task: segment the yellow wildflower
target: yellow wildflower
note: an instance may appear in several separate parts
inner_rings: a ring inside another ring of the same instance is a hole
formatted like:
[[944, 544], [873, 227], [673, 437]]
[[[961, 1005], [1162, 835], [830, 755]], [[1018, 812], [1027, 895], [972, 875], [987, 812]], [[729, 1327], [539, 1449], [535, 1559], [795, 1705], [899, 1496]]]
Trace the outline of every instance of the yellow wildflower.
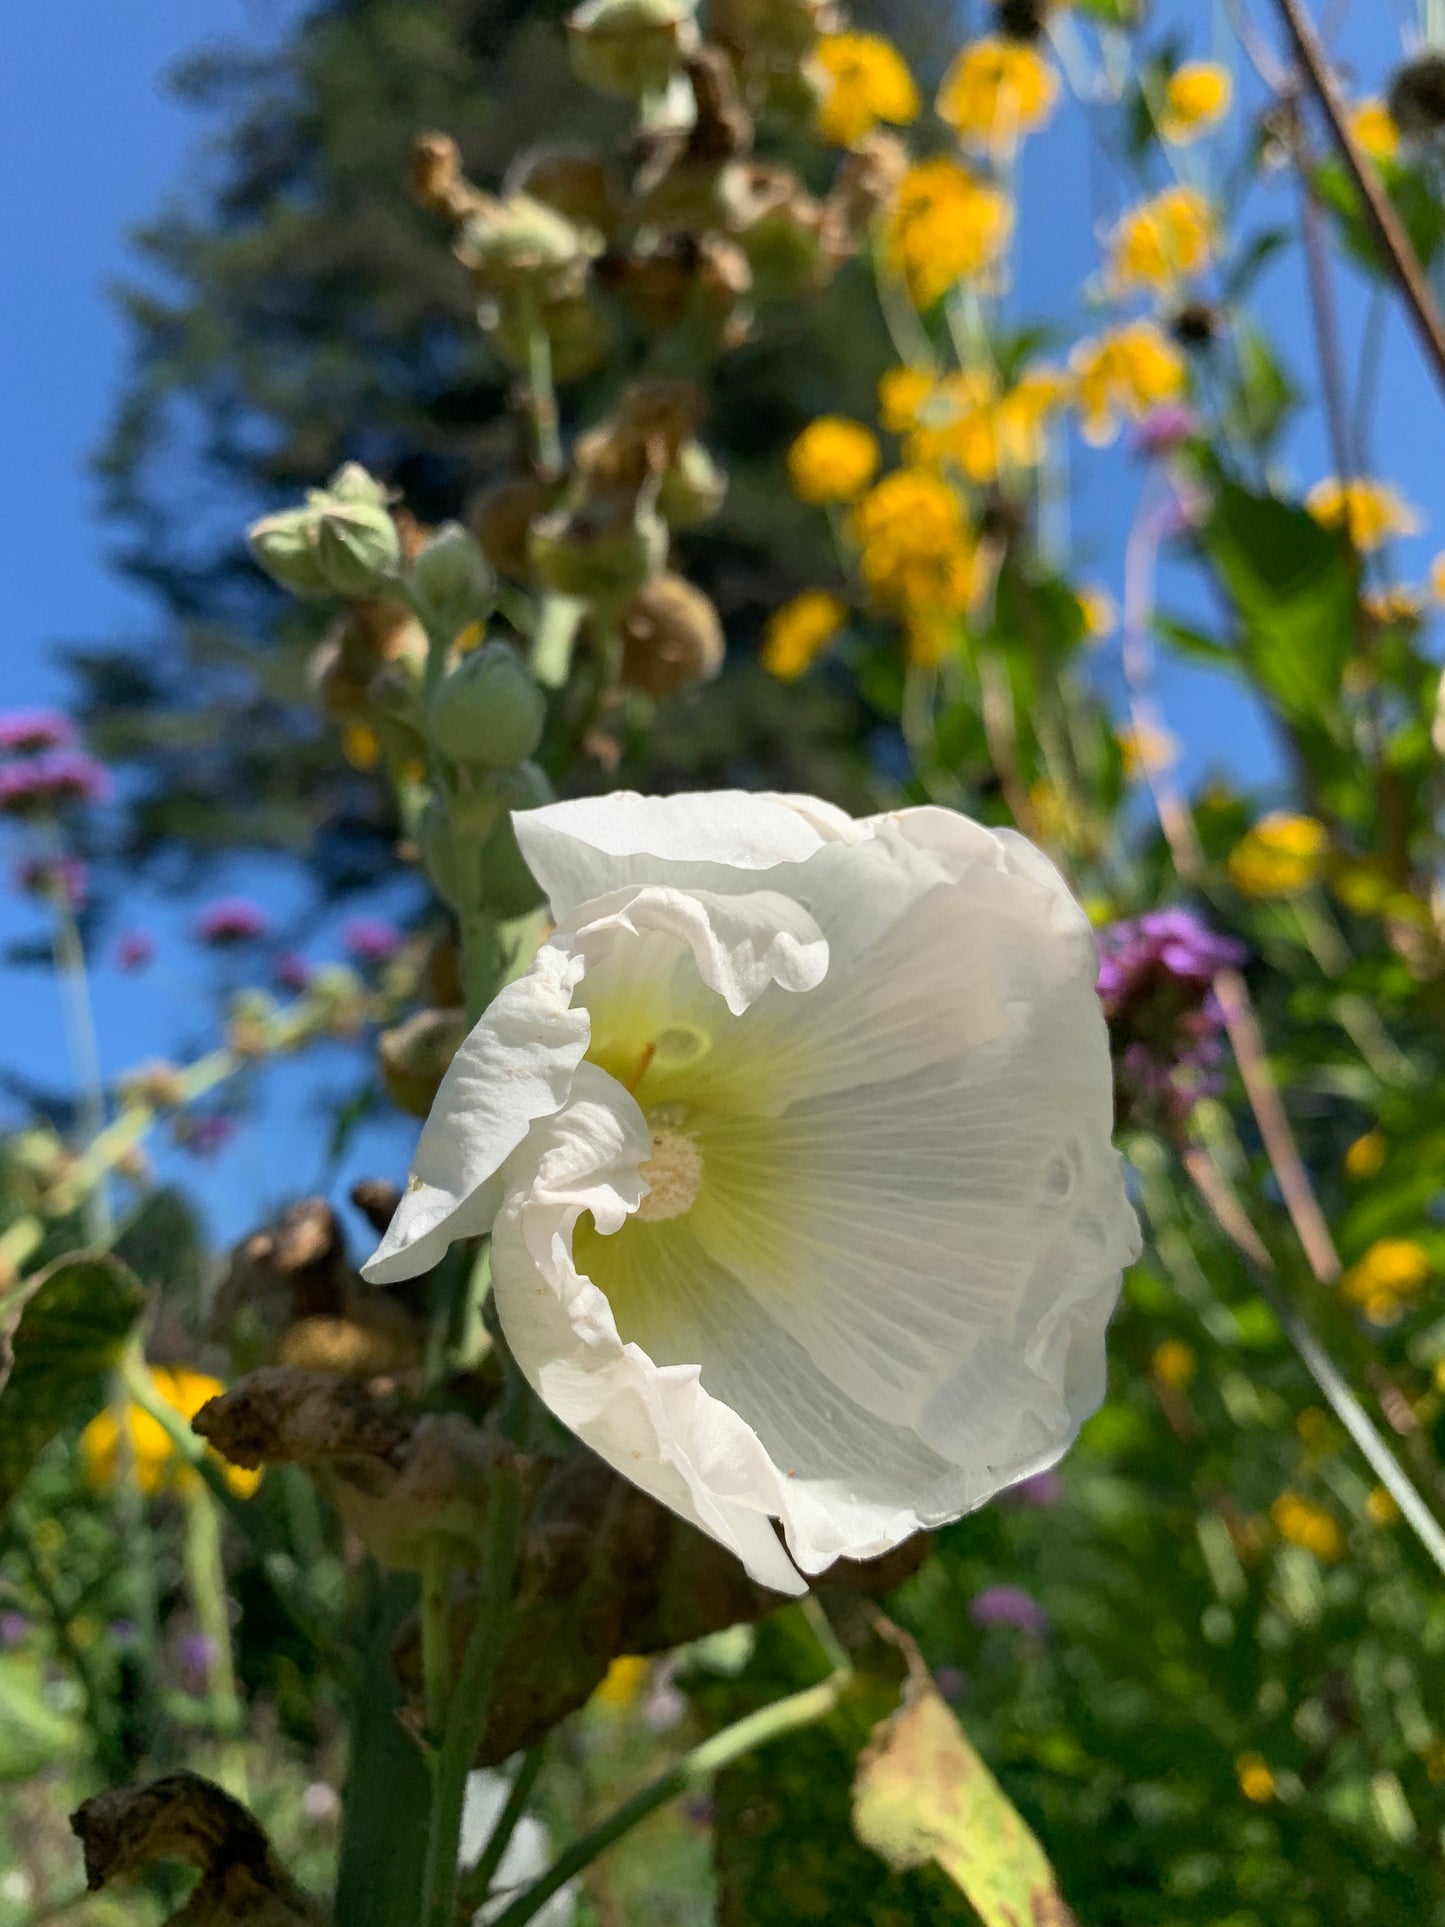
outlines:
[[1382, 1528], [1392, 1525], [1398, 1521], [1400, 1514], [1397, 1502], [1384, 1486], [1378, 1485], [1371, 1490], [1366, 1500], [1366, 1512], [1372, 1523]]
[[760, 660], [764, 669], [782, 681], [799, 679], [840, 632], [847, 616], [846, 605], [836, 596], [820, 589], [801, 592], [773, 613], [766, 626]]
[[1321, 1507], [1293, 1493], [1284, 1493], [1277, 1499], [1271, 1509], [1271, 1518], [1281, 1538], [1311, 1552], [1323, 1563], [1332, 1563], [1343, 1557], [1346, 1549], [1344, 1534], [1332, 1516]]
[[907, 366], [900, 366], [886, 371], [879, 379], [877, 389], [881, 424], [889, 432], [902, 435], [917, 426], [922, 410], [936, 390], [936, 377], [927, 371]]
[[958, 640], [958, 612], [949, 610], [927, 609], [911, 611], [906, 618], [904, 628], [905, 649], [909, 662], [921, 667], [935, 666], [948, 655]]
[[1348, 126], [1355, 143], [1366, 156], [1377, 163], [1394, 161], [1398, 153], [1400, 138], [1398, 129], [1385, 103], [1379, 97], [1371, 97], [1354, 104], [1348, 111]]
[[1142, 289], [1166, 293], [1207, 268], [1215, 257], [1219, 228], [1207, 197], [1194, 187], [1174, 186], [1126, 211], [1115, 227], [1110, 244], [1110, 279], [1116, 291], [1125, 293]]
[[995, 376], [987, 370], [965, 370], [941, 377], [920, 400], [910, 391], [893, 390], [887, 400], [900, 420], [905, 404], [914, 404], [906, 458], [915, 466], [952, 465], [977, 484], [992, 483], [1008, 470], [1034, 468], [1042, 458], [1047, 421], [1066, 395], [1067, 385], [1058, 372], [1041, 365], [1025, 371], [1011, 390], [1001, 392]]
[[1274, 1796], [1276, 1789], [1275, 1779], [1268, 1765], [1258, 1753], [1251, 1752], [1240, 1755], [1235, 1762], [1235, 1770], [1240, 1790], [1249, 1801], [1258, 1804], [1268, 1803]]
[[1134, 780], [1144, 774], [1169, 768], [1178, 757], [1180, 745], [1172, 733], [1158, 727], [1146, 724], [1136, 727], [1124, 727], [1115, 732], [1121, 750], [1126, 780]]
[[1271, 812], [1254, 825], [1241, 840], [1229, 857], [1229, 875], [1236, 888], [1253, 899], [1294, 896], [1318, 882], [1330, 849], [1325, 827], [1313, 818], [1289, 812]]
[[[148, 1494], [193, 1489], [199, 1475], [179, 1454], [161, 1423], [136, 1405], [126, 1407], [125, 1422], [140, 1489]], [[159, 1397], [183, 1418], [190, 1420], [209, 1400], [224, 1391], [222, 1383], [210, 1375], [182, 1368], [150, 1367], [152, 1381]], [[115, 1412], [108, 1407], [95, 1415], [80, 1436], [80, 1451], [88, 1478], [97, 1486], [108, 1486], [117, 1478], [120, 1434]], [[249, 1496], [260, 1482], [261, 1472], [219, 1462], [227, 1483], [240, 1496]]]
[[888, 264], [905, 279], [914, 301], [928, 308], [962, 278], [978, 275], [993, 266], [1005, 252], [1012, 234], [1013, 210], [1007, 195], [951, 158], [938, 157], [912, 165], [904, 176], [884, 226], [883, 247]]
[[1396, 1322], [1423, 1289], [1434, 1269], [1426, 1249], [1412, 1239], [1384, 1238], [1373, 1242], [1361, 1258], [1343, 1274], [1340, 1288], [1345, 1297], [1360, 1308], [1371, 1323], [1383, 1326]]
[[647, 1679], [651, 1662], [645, 1657], [625, 1655], [613, 1659], [604, 1678], [595, 1690], [594, 1697], [598, 1702], [615, 1709], [624, 1709], [636, 1699]]
[[975, 543], [962, 500], [942, 477], [918, 468], [903, 468], [884, 476], [853, 510], [852, 531], [859, 547], [861, 573], [879, 601], [907, 613], [931, 611], [962, 613], [973, 598]]
[[1319, 1406], [1310, 1406], [1303, 1409], [1296, 1419], [1296, 1431], [1306, 1446], [1313, 1452], [1320, 1453], [1333, 1444], [1336, 1436], [1334, 1425], [1329, 1415]]
[[1085, 634], [1091, 641], [1100, 642], [1112, 635], [1117, 627], [1118, 613], [1114, 600], [1107, 590], [1099, 584], [1085, 583], [1077, 586], [1075, 593], [1083, 620]]
[[1081, 414], [1084, 437], [1097, 446], [1114, 440], [1121, 419], [1138, 420], [1156, 406], [1176, 399], [1185, 391], [1186, 365], [1182, 353], [1152, 322], [1143, 319], [1077, 345], [1071, 357], [1075, 400]]
[[1159, 1383], [1172, 1389], [1182, 1390], [1190, 1384], [1196, 1374], [1197, 1360], [1193, 1350], [1183, 1341], [1171, 1339], [1160, 1343], [1155, 1349], [1151, 1359], [1151, 1373]]
[[1387, 1141], [1383, 1132], [1376, 1128], [1362, 1135], [1350, 1144], [1344, 1155], [1344, 1170], [1352, 1180], [1363, 1181], [1375, 1176], [1383, 1166], [1387, 1151]]
[[1305, 505], [1311, 515], [1325, 527], [1345, 529], [1354, 548], [1366, 554], [1382, 546], [1391, 536], [1415, 534], [1420, 526], [1418, 514], [1393, 487], [1381, 481], [1359, 478], [1343, 482], [1333, 475], [1320, 481], [1308, 492]]
[[995, 158], [1005, 158], [1015, 151], [1021, 136], [1040, 128], [1048, 119], [1058, 92], [1057, 76], [1036, 48], [1021, 40], [991, 36], [978, 39], [960, 51], [945, 74], [936, 102], [938, 114], [968, 144]]
[[916, 119], [920, 103], [915, 83], [901, 55], [889, 41], [875, 34], [849, 32], [823, 35], [815, 44], [814, 57], [823, 79], [823, 92], [818, 111], [818, 127], [824, 138], [839, 146], [853, 146], [872, 132], [879, 120], [902, 126]]
[[1233, 80], [1230, 71], [1218, 62], [1192, 61], [1178, 67], [1168, 81], [1158, 124], [1161, 137], [1177, 145], [1189, 144], [1213, 127], [1228, 113], [1233, 97]]
[[375, 730], [369, 723], [353, 720], [344, 725], [341, 735], [341, 745], [344, 758], [353, 767], [360, 771], [369, 771], [377, 766], [380, 756], [379, 740]]
[[810, 423], [793, 442], [787, 454], [788, 479], [796, 497], [813, 505], [855, 501], [870, 484], [878, 466], [879, 450], [876, 438], [865, 425], [839, 416], [822, 416]]

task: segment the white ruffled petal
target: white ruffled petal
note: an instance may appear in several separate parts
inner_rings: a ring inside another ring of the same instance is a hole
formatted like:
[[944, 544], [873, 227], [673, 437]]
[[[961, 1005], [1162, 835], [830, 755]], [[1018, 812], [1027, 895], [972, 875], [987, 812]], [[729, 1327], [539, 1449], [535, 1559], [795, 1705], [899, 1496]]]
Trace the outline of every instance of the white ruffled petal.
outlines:
[[642, 1195], [636, 1167], [649, 1148], [647, 1125], [631, 1096], [595, 1065], [581, 1065], [567, 1109], [538, 1127], [506, 1172], [508, 1193], [494, 1224], [492, 1268], [498, 1315], [520, 1367], [548, 1408], [617, 1470], [734, 1551], [757, 1582], [792, 1595], [806, 1589], [769, 1522], [782, 1508], [781, 1480], [755, 1433], [736, 1412], [704, 1391], [696, 1362], [659, 1367], [639, 1346], [621, 1341], [606, 1297], [573, 1263], [570, 1244], [579, 1218], [590, 1212], [600, 1230], [618, 1228]]
[[564, 1103], [588, 1044], [591, 1023], [585, 1010], [571, 1008], [572, 990], [583, 969], [582, 961], [553, 945], [544, 945], [529, 971], [502, 990], [462, 1044], [444, 1077], [416, 1148], [407, 1190], [380, 1245], [362, 1272], [373, 1283], [389, 1283], [419, 1274], [438, 1262], [451, 1241], [487, 1231], [501, 1195], [498, 1173], [505, 1159], [521, 1144], [535, 1120], [554, 1114]]

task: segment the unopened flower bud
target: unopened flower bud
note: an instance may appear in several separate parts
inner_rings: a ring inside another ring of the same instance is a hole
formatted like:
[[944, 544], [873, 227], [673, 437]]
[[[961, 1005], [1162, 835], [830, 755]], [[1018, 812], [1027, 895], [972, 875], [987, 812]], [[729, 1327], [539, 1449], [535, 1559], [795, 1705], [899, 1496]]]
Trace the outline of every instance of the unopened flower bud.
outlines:
[[469, 894], [465, 887], [468, 877], [463, 871], [477, 861], [474, 845], [463, 849], [445, 802], [434, 795], [427, 802], [417, 828], [417, 845], [423, 866], [434, 887], [443, 900], [455, 907]]
[[262, 991], [252, 990], [240, 993], [231, 1004], [226, 1034], [229, 1047], [239, 1058], [252, 1059], [264, 1056], [270, 1048], [268, 1026], [275, 1013], [275, 1001]]
[[548, 205], [577, 226], [611, 236], [623, 218], [623, 200], [610, 166], [600, 155], [587, 147], [547, 142], [525, 151], [514, 158], [503, 183], [503, 196], [523, 194]]
[[1403, 136], [1423, 142], [1437, 141], [1445, 131], [1445, 52], [1438, 48], [1427, 48], [1397, 70], [1390, 83], [1387, 100], [1390, 115]]
[[769, 62], [796, 63], [809, 52], [820, 32], [831, 28], [832, 0], [714, 0], [708, 14], [711, 36], [741, 57], [763, 58]]
[[387, 507], [358, 499], [350, 501], [334, 498], [322, 509], [317, 529], [317, 557], [331, 593], [351, 598], [375, 597], [395, 581], [402, 557], [397, 530]]
[[474, 271], [479, 286], [490, 295], [503, 296], [526, 290], [547, 295], [579, 291], [589, 259], [601, 250], [601, 238], [577, 227], [554, 208], [528, 195], [515, 193], [504, 200], [489, 200], [468, 216], [459, 231], [457, 256]]
[[409, 573], [410, 590], [429, 627], [450, 642], [470, 623], [486, 620], [495, 600], [495, 582], [486, 558], [476, 540], [456, 522], [450, 522], [437, 529], [412, 562]]
[[328, 596], [332, 591], [317, 550], [317, 518], [308, 507], [279, 513], [259, 519], [248, 531], [248, 543], [257, 562], [281, 586], [297, 596], [310, 599]]
[[377, 1041], [377, 1057], [383, 1083], [392, 1102], [410, 1115], [426, 1117], [443, 1077], [469, 1027], [463, 1010], [419, 1010], [400, 1024], [381, 1033]]
[[361, 598], [380, 594], [395, 578], [401, 557], [400, 540], [387, 504], [385, 489], [358, 464], [348, 463], [336, 472], [325, 490], [311, 491], [304, 507], [260, 519], [249, 531], [249, 543], [258, 562], [283, 586], [303, 597], [334, 595]]
[[532, 574], [529, 547], [531, 521], [557, 507], [559, 487], [528, 476], [497, 483], [483, 495], [469, 516], [479, 544], [494, 569], [508, 580], [528, 584]]
[[629, 599], [662, 565], [666, 555], [667, 529], [659, 516], [629, 503], [625, 515], [600, 504], [556, 512], [532, 523], [531, 554], [536, 578], [546, 590], [589, 600], [618, 603]]
[[545, 892], [538, 886], [521, 852], [512, 819], [512, 812], [538, 807], [553, 800], [552, 789], [543, 771], [535, 763], [525, 762], [506, 779], [505, 805], [499, 822], [482, 843], [480, 853], [481, 889], [485, 907], [504, 920], [525, 915], [545, 901]]
[[828, 261], [823, 245], [823, 211], [791, 170], [764, 163], [738, 163], [726, 170], [727, 227], [736, 235], [749, 263], [756, 294], [762, 299], [791, 297], [825, 279]]
[[680, 576], [663, 573], [644, 586], [628, 605], [621, 619], [623, 646], [622, 683], [662, 698], [689, 684], [710, 680], [721, 669], [725, 652], [724, 632], [716, 610], [709, 598]]
[[504, 769], [530, 758], [540, 741], [546, 717], [545, 696], [512, 647], [496, 641], [470, 653], [450, 671], [434, 691], [428, 709], [428, 727], [439, 751], [459, 764]]
[[663, 94], [682, 56], [696, 46], [696, 0], [587, 0], [568, 16], [569, 49], [575, 74], [587, 85], [601, 92], [635, 100]]
[[727, 491], [727, 476], [700, 442], [691, 441], [680, 449], [675, 460], [663, 474], [656, 498], [656, 510], [671, 528], [690, 528], [710, 518], [720, 508]]

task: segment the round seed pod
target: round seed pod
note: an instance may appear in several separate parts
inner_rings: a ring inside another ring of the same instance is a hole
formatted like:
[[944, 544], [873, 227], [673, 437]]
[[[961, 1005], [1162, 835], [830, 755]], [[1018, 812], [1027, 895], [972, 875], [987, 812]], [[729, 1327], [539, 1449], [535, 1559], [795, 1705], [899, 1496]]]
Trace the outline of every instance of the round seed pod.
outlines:
[[681, 577], [664, 573], [645, 585], [629, 603], [621, 620], [623, 647], [622, 682], [655, 697], [665, 697], [688, 685], [711, 680], [721, 669], [725, 654], [725, 640], [719, 615], [709, 598]]

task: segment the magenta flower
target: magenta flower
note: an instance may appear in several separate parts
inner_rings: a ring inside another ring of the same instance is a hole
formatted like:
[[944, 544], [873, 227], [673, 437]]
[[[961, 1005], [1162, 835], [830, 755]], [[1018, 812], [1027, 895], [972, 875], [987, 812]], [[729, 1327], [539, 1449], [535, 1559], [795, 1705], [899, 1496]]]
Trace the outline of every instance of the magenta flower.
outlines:
[[985, 1629], [1006, 1625], [1034, 1638], [1042, 1638], [1048, 1634], [1051, 1623], [1046, 1609], [1023, 1588], [1008, 1584], [1000, 1584], [985, 1589], [974, 1597], [969, 1606], [969, 1613], [975, 1624]]
[[1062, 1500], [1064, 1493], [1063, 1481], [1057, 1470], [1049, 1469], [1023, 1481], [1000, 1494], [1000, 1503], [1017, 1508], [1051, 1508]]
[[113, 960], [116, 968], [128, 972], [138, 971], [148, 966], [154, 958], [155, 950], [154, 938], [147, 932], [137, 927], [123, 932], [116, 939], [113, 954]]
[[0, 766], [0, 813], [20, 816], [47, 814], [71, 805], [107, 802], [111, 793], [111, 779], [104, 766], [81, 750], [55, 749], [31, 757], [22, 762]]
[[269, 916], [259, 905], [248, 899], [240, 897], [223, 897], [215, 900], [200, 911], [193, 927], [197, 940], [213, 947], [222, 948], [258, 941], [270, 934], [271, 924]]
[[1217, 1067], [1222, 1057], [1222, 1014], [1212, 991], [1213, 978], [1223, 969], [1240, 966], [1247, 953], [1239, 943], [1212, 931], [1188, 910], [1176, 906], [1112, 925], [1101, 934], [1098, 990], [1109, 1023], [1115, 1066], [1116, 1099], [1121, 1120], [1177, 1127], [1186, 1121], [1196, 1102], [1219, 1089]]
[[0, 752], [30, 755], [75, 747], [77, 740], [75, 728], [71, 720], [60, 712], [41, 709], [24, 709], [0, 712]]
[[1148, 413], [1135, 430], [1132, 441], [1133, 453], [1152, 459], [1169, 453], [1199, 433], [1199, 422], [1193, 410], [1181, 401], [1160, 405]]
[[212, 1112], [177, 1120], [177, 1142], [194, 1156], [208, 1158], [219, 1154], [230, 1142], [238, 1129], [235, 1117], [223, 1112]]
[[33, 856], [23, 860], [15, 870], [15, 885], [19, 891], [45, 900], [62, 902], [73, 911], [77, 911], [85, 904], [88, 888], [88, 872], [84, 862], [66, 855], [56, 858]]
[[384, 964], [394, 956], [402, 941], [401, 934], [393, 924], [378, 918], [362, 916], [349, 920], [343, 928], [343, 943], [353, 962], [360, 966]]
[[294, 994], [302, 994], [310, 988], [315, 976], [314, 966], [302, 955], [293, 951], [285, 951], [276, 958], [273, 967], [273, 979], [279, 987]]

